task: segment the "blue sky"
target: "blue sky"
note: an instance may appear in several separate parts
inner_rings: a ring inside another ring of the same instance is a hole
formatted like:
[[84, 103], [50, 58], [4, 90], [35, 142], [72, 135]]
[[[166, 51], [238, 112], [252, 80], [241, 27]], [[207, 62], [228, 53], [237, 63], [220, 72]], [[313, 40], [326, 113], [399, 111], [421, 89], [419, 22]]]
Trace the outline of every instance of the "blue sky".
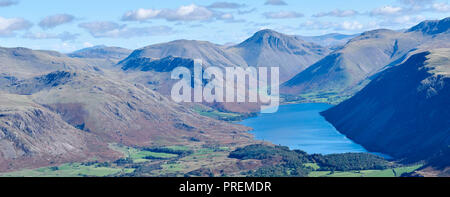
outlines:
[[448, 0], [379, 0], [375, 1], [363, 0], [254, 0], [245, 1], [233, 0], [167, 0], [163, 1], [141, 0], [66, 0], [62, 1], [50, 0], [0, 0], [0, 47], [26, 47], [34, 49], [44, 49], [68, 52], [86, 47], [97, 45], [119, 46], [134, 49], [153, 44], [179, 39], [205, 40], [220, 44], [241, 42], [259, 30], [268, 28], [288, 34], [303, 35], [320, 35], [330, 33], [336, 33], [352, 34], [379, 28], [401, 29], [409, 27], [423, 20], [440, 19], [450, 16], [450, 6]]

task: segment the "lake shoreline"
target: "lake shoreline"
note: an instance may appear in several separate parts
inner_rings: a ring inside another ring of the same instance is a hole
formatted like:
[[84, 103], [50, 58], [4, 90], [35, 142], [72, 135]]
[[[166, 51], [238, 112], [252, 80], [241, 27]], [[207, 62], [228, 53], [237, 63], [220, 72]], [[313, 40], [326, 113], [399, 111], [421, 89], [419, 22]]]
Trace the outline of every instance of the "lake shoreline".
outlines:
[[[319, 113], [334, 106], [328, 103], [300, 103], [292, 104], [282, 103], [280, 107], [279, 111], [273, 114], [266, 114], [258, 113], [257, 116], [248, 118], [236, 123], [252, 128], [250, 132], [256, 140], [289, 147], [291, 149], [299, 149], [307, 152], [311, 154], [334, 154], [354, 152], [362, 152], [371, 153], [389, 159], [393, 158], [384, 154], [370, 152], [361, 145], [356, 143], [341, 133]], [[292, 114], [295, 118], [290, 117]], [[272, 121], [279, 119], [279, 121]], [[287, 136], [282, 135], [287, 134]]]

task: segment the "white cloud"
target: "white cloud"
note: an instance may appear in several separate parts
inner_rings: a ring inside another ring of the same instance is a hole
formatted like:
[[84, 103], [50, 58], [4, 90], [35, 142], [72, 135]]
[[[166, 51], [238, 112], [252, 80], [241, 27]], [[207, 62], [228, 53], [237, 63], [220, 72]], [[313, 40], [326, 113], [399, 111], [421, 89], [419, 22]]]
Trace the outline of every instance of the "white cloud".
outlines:
[[403, 16], [399, 16], [386, 19], [379, 24], [382, 26], [396, 28], [398, 29], [399, 28], [407, 27], [415, 25], [422, 21], [426, 19], [425, 17], [420, 15], [418, 16], [410, 16], [407, 15]]
[[244, 4], [233, 3], [227, 2], [216, 2], [206, 7], [213, 9], [236, 9], [241, 8], [247, 6]]
[[245, 20], [241, 19], [235, 19], [234, 15], [232, 13], [228, 13], [216, 12], [214, 17], [218, 20], [221, 20], [228, 23], [238, 23], [245, 22]]
[[135, 10], [126, 12], [123, 16], [122, 19], [122, 20], [129, 21], [143, 21], [148, 19], [155, 18], [161, 13], [161, 10], [147, 9], [140, 8], [140, 9]]
[[282, 19], [295, 18], [299, 18], [305, 16], [301, 13], [290, 11], [281, 11], [279, 12], [267, 12], [263, 14], [266, 18], [271, 19]]
[[450, 5], [446, 3], [433, 3], [431, 7], [432, 7], [433, 10], [440, 12], [450, 12]]
[[76, 43], [71, 43], [63, 42], [61, 43], [56, 43], [49, 47], [51, 51], [52, 50], [57, 51], [64, 53], [69, 53], [74, 51], [78, 49], [79, 48], [74, 45]]
[[356, 12], [358, 11], [352, 10], [343, 10], [338, 9], [328, 12], [324, 12], [313, 15], [315, 17], [323, 17], [327, 16], [338, 17], [347, 17], [354, 16], [360, 13]]
[[349, 30], [360, 30], [364, 29], [364, 25], [360, 23], [357, 21], [345, 21], [339, 25], [340, 26], [336, 27], [336, 29]]
[[84, 29], [90, 33], [93, 37], [100, 38], [106, 37], [119, 38], [123, 38], [140, 37], [149, 36], [164, 35], [171, 34], [173, 31], [171, 27], [165, 26], [161, 26], [139, 27], [127, 27], [126, 25], [122, 25], [112, 22], [98, 21], [100, 22], [95, 22], [83, 23], [79, 24], [79, 27]]
[[361, 23], [357, 21], [348, 21], [338, 22], [314, 21], [310, 21], [303, 22], [300, 27], [302, 29], [324, 30], [345, 31], [354, 32], [358, 32], [363, 31], [369, 29], [377, 28], [378, 24], [375, 22]]
[[79, 34], [73, 34], [68, 32], [64, 32], [59, 34], [54, 34], [43, 32], [34, 33], [28, 32], [22, 37], [29, 39], [39, 40], [40, 39], [58, 39], [62, 41], [65, 41], [74, 40], [78, 38]]
[[251, 8], [253, 9], [245, 10], [238, 10], [238, 14], [241, 15], [248, 14], [256, 11], [258, 9], [255, 8]]
[[400, 3], [411, 6], [421, 6], [419, 5], [423, 6], [429, 4], [433, 2], [433, 0], [398, 0]]
[[287, 5], [287, 3], [285, 1], [281, 0], [267, 0], [265, 3], [265, 5], [274, 5], [278, 6], [283, 5]]
[[182, 6], [176, 9], [164, 9], [160, 10], [150, 9], [140, 9], [126, 12], [123, 16], [121, 20], [128, 21], [143, 21], [151, 19], [164, 19], [170, 21], [203, 21], [213, 19], [214, 15], [214, 12], [205, 7], [194, 5], [196, 4], [190, 4], [192, 5]]
[[316, 21], [308, 20], [300, 25], [300, 28], [303, 29], [320, 30], [326, 30], [330, 29], [334, 27], [334, 23], [323, 21]]
[[16, 31], [24, 30], [29, 29], [32, 25], [30, 22], [24, 19], [20, 18], [6, 18], [0, 17], [0, 35], [1, 37], [14, 36]]
[[18, 1], [12, 0], [0, 0], [0, 7], [6, 7], [18, 4]]
[[227, 20], [234, 19], [234, 16], [230, 13], [227, 13], [220, 15], [220, 18], [224, 20]]
[[88, 48], [96, 46], [95, 45], [89, 42], [84, 42], [83, 45], [83, 47]]
[[48, 29], [53, 28], [60, 25], [72, 22], [75, 18], [74, 16], [67, 14], [58, 14], [56, 15], [48, 16], [44, 18], [44, 19], [40, 21], [39, 26], [44, 29]]
[[401, 14], [404, 9], [401, 7], [389, 6], [385, 6], [383, 7], [377, 8], [371, 11], [370, 15], [397, 15]]

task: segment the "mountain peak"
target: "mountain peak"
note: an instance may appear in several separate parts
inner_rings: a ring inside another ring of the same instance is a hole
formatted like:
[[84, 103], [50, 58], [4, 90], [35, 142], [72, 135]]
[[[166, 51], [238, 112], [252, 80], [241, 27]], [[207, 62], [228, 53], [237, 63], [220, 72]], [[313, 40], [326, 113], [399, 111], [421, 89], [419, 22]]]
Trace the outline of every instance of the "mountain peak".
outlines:
[[255, 33], [254, 36], [263, 35], [282, 35], [282, 34], [276, 31], [269, 29], [264, 29], [262, 30], [261, 30]]
[[424, 34], [433, 35], [443, 33], [448, 31], [450, 27], [450, 17], [447, 17], [447, 18], [440, 20], [430, 20], [422, 22], [419, 24], [406, 31], [408, 32], [421, 32]]
[[250, 44], [250, 43], [263, 45], [266, 44], [271, 44], [269, 43], [271, 40], [274, 41], [287, 38], [292, 37], [278, 32], [268, 29], [264, 29], [255, 33], [254, 35], [239, 45], [243, 46], [242, 45]]
[[284, 34], [269, 29], [265, 29], [255, 33], [254, 35], [243, 42], [229, 49], [244, 58], [248, 65], [255, 66], [280, 66], [280, 81], [284, 82], [297, 73], [302, 71], [309, 66], [329, 53], [328, 49], [317, 44], [307, 42], [298, 37]]
[[122, 67], [128, 63], [144, 63], [146, 64], [155, 59], [162, 59], [170, 56], [174, 57], [178, 57], [186, 59], [202, 59], [205, 66], [232, 67], [237, 66], [241, 66], [246, 67], [247, 65], [245, 61], [241, 57], [236, 54], [225, 51], [220, 46], [210, 42], [206, 41], [190, 40], [183, 39], [169, 42], [152, 45], [147, 46], [136, 50], [132, 53], [125, 59], [119, 63]]

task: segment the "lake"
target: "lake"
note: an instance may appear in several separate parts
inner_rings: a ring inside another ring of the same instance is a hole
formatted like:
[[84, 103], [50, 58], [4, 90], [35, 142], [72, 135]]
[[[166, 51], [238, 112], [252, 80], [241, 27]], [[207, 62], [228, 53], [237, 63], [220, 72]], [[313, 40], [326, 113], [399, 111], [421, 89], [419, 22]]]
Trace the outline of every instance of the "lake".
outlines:
[[244, 120], [240, 124], [250, 127], [255, 129], [250, 133], [254, 134], [256, 139], [270, 142], [278, 145], [287, 146], [292, 149], [299, 149], [305, 151], [310, 154], [316, 153], [320, 154], [368, 152], [360, 145], [355, 143], [339, 132], [318, 113], [326, 110], [333, 105], [318, 103], [310, 103], [308, 104], [302, 104], [282, 105], [277, 113], [269, 114], [261, 114], [257, 117]]

